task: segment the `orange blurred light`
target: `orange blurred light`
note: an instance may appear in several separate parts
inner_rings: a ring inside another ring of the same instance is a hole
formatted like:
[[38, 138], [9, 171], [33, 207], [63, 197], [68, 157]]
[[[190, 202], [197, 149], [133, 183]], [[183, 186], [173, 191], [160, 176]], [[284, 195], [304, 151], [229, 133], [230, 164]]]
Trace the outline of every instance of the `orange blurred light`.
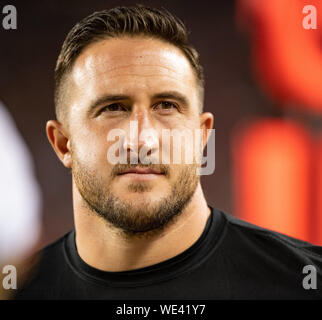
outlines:
[[[261, 85], [268, 94], [285, 106], [289, 103], [298, 108], [302, 108], [317, 113], [322, 113], [322, 49], [321, 45], [322, 33], [322, 1], [312, 0], [239, 0], [237, 6], [238, 22], [247, 26], [252, 38], [253, 63], [256, 75]], [[303, 8], [307, 5], [315, 5], [317, 13], [317, 29], [304, 29], [303, 20], [308, 13], [303, 13]]]
[[310, 232], [311, 194], [310, 174], [311, 166], [311, 147], [310, 138], [305, 130], [297, 124], [276, 119], [265, 119], [244, 124], [235, 131], [232, 140], [232, 153], [234, 180], [235, 212], [241, 218], [257, 225], [308, 241], [312, 240], [312, 233]]
[[315, 194], [316, 198], [316, 220], [314, 224], [315, 228], [315, 236], [314, 243], [315, 243], [322, 246], [322, 136], [321, 134], [317, 142], [316, 155], [315, 160], [314, 158], [315, 164], [315, 172], [316, 172], [315, 176], [316, 182], [315, 186], [316, 186], [315, 190], [316, 190]]

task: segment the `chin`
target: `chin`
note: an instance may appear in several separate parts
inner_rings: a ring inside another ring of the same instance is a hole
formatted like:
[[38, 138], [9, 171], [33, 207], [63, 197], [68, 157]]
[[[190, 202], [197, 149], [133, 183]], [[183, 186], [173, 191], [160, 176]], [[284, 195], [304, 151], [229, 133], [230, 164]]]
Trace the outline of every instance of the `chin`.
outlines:
[[146, 191], [148, 192], [127, 192], [126, 195], [121, 195], [119, 199], [126, 202], [131, 202], [132, 204], [133, 205], [137, 205], [141, 204], [143, 205], [157, 203], [166, 196], [162, 193], [150, 192]]

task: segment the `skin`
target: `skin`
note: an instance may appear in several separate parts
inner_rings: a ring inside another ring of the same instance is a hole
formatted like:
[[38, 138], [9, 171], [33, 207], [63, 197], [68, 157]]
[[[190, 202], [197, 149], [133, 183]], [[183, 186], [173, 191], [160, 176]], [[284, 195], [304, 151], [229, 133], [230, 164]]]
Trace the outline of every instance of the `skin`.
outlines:
[[[108, 186], [110, 192], [139, 212], [143, 212], [146, 208], [171, 195], [171, 188], [183, 172], [183, 164], [168, 165], [169, 174], [154, 176], [150, 179], [142, 178], [138, 175], [109, 178], [114, 166], [106, 161], [106, 151], [113, 142], [108, 142], [106, 138], [109, 131], [116, 128], [124, 130], [128, 144], [126, 148], [128, 154], [133, 146], [129, 132], [130, 121], [136, 120], [138, 124], [138, 135], [142, 130], [152, 128], [158, 133], [154, 138], [161, 144], [161, 129], [203, 129], [204, 147], [207, 140], [207, 130], [213, 127], [213, 115], [209, 113], [199, 113], [200, 107], [199, 90], [194, 72], [189, 62], [180, 50], [172, 45], [156, 39], [138, 37], [124, 38], [102, 40], [87, 47], [76, 60], [66, 83], [64, 100], [68, 109], [68, 118], [61, 122], [53, 120], [47, 122], [47, 136], [58, 157], [64, 166], [76, 172], [77, 163], [85, 164], [89, 168], [99, 174], [100, 181]], [[134, 234], [129, 234], [107, 222], [98, 215], [87, 205], [78, 188], [77, 177], [73, 173], [73, 200], [77, 250], [81, 258], [91, 266], [104, 271], [125, 271], [149, 266], [169, 259], [181, 253], [195, 243], [202, 233], [210, 213], [198, 177], [195, 190], [189, 202], [179, 215], [173, 221], [162, 228]], [[127, 96], [115, 102], [103, 102], [91, 110], [90, 106], [99, 98], [105, 95], [122, 95]], [[137, 149], [150, 148], [150, 153], [154, 155], [152, 139], [138, 139]], [[185, 105], [176, 97], [159, 98], [157, 94], [176, 90], [186, 101]], [[141, 192], [129, 186], [141, 185]], [[105, 108], [108, 104], [118, 104]]]

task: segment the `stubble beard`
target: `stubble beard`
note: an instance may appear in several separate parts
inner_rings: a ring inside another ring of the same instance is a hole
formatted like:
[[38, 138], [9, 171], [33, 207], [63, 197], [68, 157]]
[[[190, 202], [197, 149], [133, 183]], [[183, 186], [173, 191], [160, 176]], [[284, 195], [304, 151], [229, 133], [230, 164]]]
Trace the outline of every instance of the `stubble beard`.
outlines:
[[[147, 237], [161, 231], [167, 226], [176, 221], [190, 201], [197, 188], [199, 181], [199, 177], [196, 173], [197, 164], [185, 165], [180, 165], [180, 171], [175, 182], [171, 186], [170, 194], [155, 201], [148, 199], [145, 193], [149, 191], [152, 187], [144, 182], [132, 182], [124, 192], [135, 192], [139, 200], [135, 203], [121, 199], [113, 193], [110, 186], [117, 172], [136, 165], [116, 165], [113, 169], [108, 181], [103, 181], [102, 176], [99, 172], [92, 170], [82, 163], [73, 151], [72, 155], [73, 159], [72, 172], [76, 186], [86, 205], [92, 212], [106, 221], [109, 225], [114, 227], [126, 237], [141, 236]], [[165, 179], [169, 176], [170, 170], [169, 166], [161, 165], [149, 165], [149, 167], [162, 168], [165, 173]]]

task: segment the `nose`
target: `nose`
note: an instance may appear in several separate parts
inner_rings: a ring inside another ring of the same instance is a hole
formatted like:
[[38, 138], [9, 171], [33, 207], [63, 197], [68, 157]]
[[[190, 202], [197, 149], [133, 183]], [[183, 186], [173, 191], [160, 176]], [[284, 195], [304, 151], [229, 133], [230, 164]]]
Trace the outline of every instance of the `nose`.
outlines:
[[134, 163], [136, 164], [140, 162], [146, 164], [152, 162], [157, 164], [159, 145], [159, 135], [149, 114], [146, 110], [141, 110], [137, 112], [133, 112], [130, 119], [129, 128], [126, 136], [123, 143], [123, 149], [126, 150], [129, 159], [131, 164]]

